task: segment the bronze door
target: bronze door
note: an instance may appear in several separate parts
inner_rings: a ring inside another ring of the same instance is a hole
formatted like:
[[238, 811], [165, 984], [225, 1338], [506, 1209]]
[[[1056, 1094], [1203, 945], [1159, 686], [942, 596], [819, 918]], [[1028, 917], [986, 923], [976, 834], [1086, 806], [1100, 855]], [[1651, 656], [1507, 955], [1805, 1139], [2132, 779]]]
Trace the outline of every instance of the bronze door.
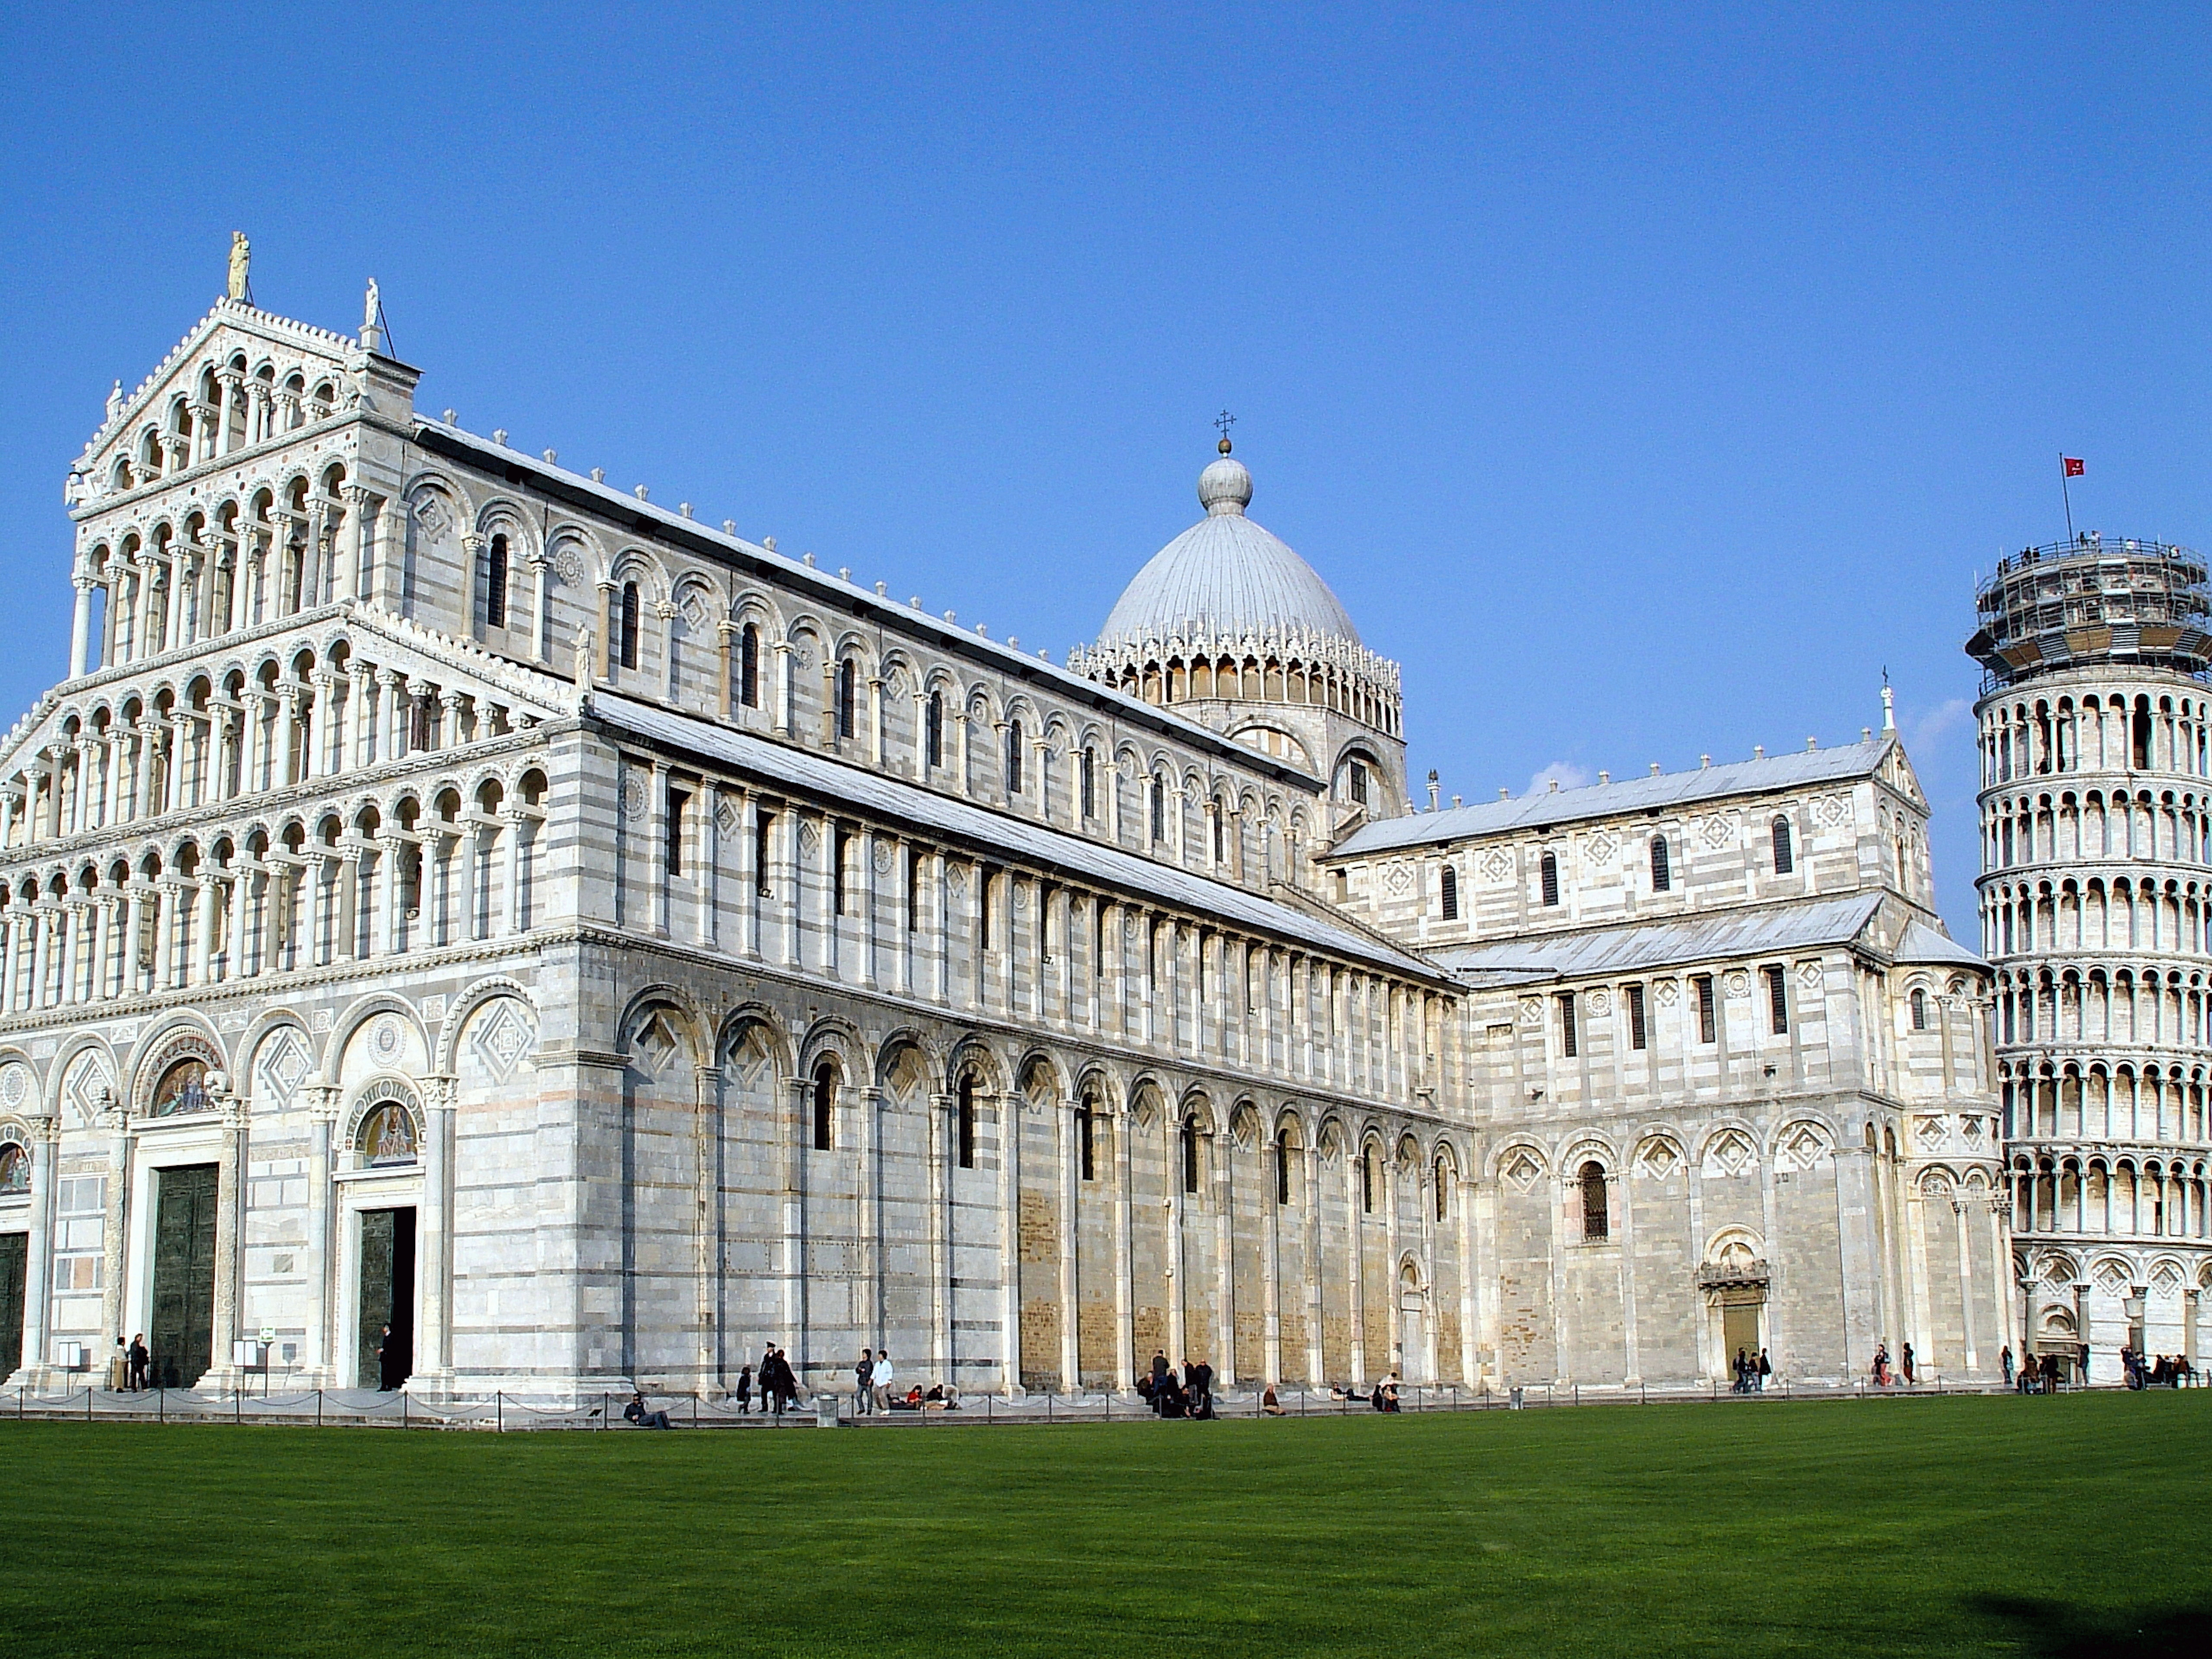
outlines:
[[158, 1170], [149, 1342], [153, 1378], [159, 1387], [192, 1388], [210, 1366], [218, 1172], [215, 1164]]
[[12, 1372], [21, 1364], [26, 1301], [27, 1235], [21, 1233], [0, 1235], [0, 1379]]
[[366, 1211], [362, 1213], [357, 1333], [357, 1386], [370, 1389], [395, 1389], [411, 1374], [415, 1276], [416, 1211], [409, 1207]]

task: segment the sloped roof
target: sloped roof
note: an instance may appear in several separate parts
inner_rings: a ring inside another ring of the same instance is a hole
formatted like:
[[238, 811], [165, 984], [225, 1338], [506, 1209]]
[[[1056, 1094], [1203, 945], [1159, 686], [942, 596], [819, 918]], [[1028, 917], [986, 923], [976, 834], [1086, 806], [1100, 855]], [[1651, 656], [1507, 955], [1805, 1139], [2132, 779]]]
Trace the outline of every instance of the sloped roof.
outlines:
[[1794, 752], [1738, 763], [1504, 799], [1370, 823], [1332, 851], [1331, 857], [1368, 854], [1405, 847], [1444, 843], [1510, 830], [1547, 828], [1626, 813], [1861, 779], [1873, 775], [1898, 742], [1893, 732], [1826, 750]]
[[1990, 970], [1990, 965], [1970, 950], [1916, 918], [1906, 926], [1894, 953], [1894, 959], [1900, 963], [1934, 965], [1953, 965]]
[[593, 691], [588, 712], [602, 723], [677, 750], [709, 757], [744, 774], [821, 802], [843, 804], [890, 825], [910, 824], [939, 839], [1046, 872], [1074, 876], [1111, 892], [1155, 896], [1162, 904], [1269, 936], [1293, 940], [1320, 951], [1432, 984], [1447, 979], [1435, 963], [1263, 896], [1046, 825], [1001, 813], [836, 759], [608, 693]]
[[1860, 938], [1886, 897], [1878, 890], [1789, 905], [1739, 908], [1697, 916], [1563, 934], [1434, 950], [1431, 957], [1470, 985], [1499, 985], [1536, 980], [1582, 978], [1847, 944]]

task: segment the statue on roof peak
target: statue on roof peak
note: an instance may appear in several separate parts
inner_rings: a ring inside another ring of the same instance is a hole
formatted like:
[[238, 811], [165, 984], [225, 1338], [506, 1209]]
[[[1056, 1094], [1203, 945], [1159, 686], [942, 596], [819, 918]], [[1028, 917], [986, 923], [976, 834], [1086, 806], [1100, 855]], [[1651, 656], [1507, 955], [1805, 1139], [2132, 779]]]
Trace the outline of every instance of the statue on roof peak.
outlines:
[[250, 243], [244, 231], [234, 231], [228, 262], [227, 297], [234, 301], [247, 301], [249, 297]]

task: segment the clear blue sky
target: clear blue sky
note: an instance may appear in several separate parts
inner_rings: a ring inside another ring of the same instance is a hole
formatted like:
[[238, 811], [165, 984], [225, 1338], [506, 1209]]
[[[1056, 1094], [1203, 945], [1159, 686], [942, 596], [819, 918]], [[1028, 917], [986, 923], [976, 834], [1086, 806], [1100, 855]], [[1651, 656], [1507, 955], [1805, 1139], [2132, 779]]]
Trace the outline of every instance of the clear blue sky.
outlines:
[[0, 541], [14, 616], [0, 692], [9, 719], [65, 669], [70, 536], [59, 489], [116, 377], [135, 386], [220, 291], [229, 230], [251, 234], [256, 298], [274, 311], [349, 330], [367, 276], [380, 278], [398, 352], [425, 370], [420, 403], [696, 510], [1054, 652], [1090, 637], [1129, 574], [1198, 514], [1192, 489], [1224, 404], [1257, 483], [1253, 513], [1323, 571], [1376, 648], [1403, 661], [1413, 769], [1473, 800], [1557, 767], [1620, 774], [1848, 738], [1877, 718], [1883, 665], [1936, 812], [1938, 872], [1953, 931], [1972, 939], [1972, 580], [2003, 550], [2061, 534], [2056, 457], [2086, 456], [2077, 523], [2207, 544], [2207, 100], [2212, 9], [2056, 7], [1046, 8], [9, 8], [0, 285]]

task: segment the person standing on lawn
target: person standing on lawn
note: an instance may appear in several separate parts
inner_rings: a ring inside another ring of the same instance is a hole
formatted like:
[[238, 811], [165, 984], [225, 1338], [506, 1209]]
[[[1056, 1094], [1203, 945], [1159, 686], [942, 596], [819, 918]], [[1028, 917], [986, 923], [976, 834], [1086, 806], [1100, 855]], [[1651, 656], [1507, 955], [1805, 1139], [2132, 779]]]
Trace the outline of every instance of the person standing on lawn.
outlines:
[[888, 1350], [882, 1350], [877, 1356], [872, 1376], [877, 1408], [880, 1411], [889, 1412], [891, 1387], [895, 1380], [895, 1370]]
[[872, 1383], [873, 1358], [872, 1350], [864, 1347], [855, 1367], [856, 1388], [854, 1400], [854, 1415], [871, 1414], [873, 1404]]

